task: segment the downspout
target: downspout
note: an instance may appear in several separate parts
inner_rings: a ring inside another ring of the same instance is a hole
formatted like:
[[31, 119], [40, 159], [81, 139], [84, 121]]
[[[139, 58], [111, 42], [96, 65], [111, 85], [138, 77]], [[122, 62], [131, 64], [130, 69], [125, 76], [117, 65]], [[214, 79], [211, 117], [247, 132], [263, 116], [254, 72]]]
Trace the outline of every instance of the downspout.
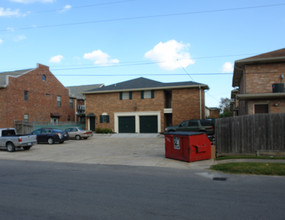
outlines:
[[202, 109], [201, 96], [201, 86], [199, 86], [199, 95], [200, 109], [200, 119], [202, 119]]

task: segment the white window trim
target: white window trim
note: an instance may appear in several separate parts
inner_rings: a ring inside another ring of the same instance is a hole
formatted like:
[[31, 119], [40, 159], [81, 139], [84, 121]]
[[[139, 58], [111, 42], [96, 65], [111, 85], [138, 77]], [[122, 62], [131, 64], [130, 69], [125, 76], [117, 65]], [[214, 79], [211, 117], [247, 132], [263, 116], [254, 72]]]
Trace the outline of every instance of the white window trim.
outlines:
[[158, 133], [162, 132], [161, 131], [161, 115], [160, 111], [154, 111], [152, 112], [118, 112], [114, 113], [114, 131], [117, 133], [119, 133], [119, 127], [118, 118], [121, 116], [135, 116], [135, 131], [136, 133], [140, 133], [140, 116], [157, 116], [157, 125]]

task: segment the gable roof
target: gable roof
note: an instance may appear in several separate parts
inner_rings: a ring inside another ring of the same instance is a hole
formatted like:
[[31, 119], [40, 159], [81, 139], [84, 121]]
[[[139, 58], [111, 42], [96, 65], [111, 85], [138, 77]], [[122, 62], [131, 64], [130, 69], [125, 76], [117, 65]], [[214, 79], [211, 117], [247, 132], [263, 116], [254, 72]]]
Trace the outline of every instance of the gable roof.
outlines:
[[69, 93], [71, 97], [74, 97], [80, 99], [85, 99], [85, 95], [83, 94], [82, 93], [87, 91], [99, 88], [105, 85], [101, 84], [94, 84], [92, 85], [86, 85], [76, 86], [72, 86], [66, 87], [69, 89]]
[[6, 72], [1, 72], [0, 75], [0, 87], [6, 87], [8, 83], [8, 76], [19, 76], [24, 74], [34, 69], [25, 69], [23, 70], [12, 71]]
[[244, 66], [247, 65], [256, 64], [273, 63], [284, 62], [285, 64], [285, 48], [281, 49], [258, 55], [243, 59], [235, 61], [233, 78], [232, 85], [234, 87], [239, 85], [240, 80], [243, 73]]
[[106, 86], [96, 89], [91, 90], [84, 92], [84, 94], [101, 93], [127, 91], [152, 90], [167, 89], [182, 88], [201, 87], [205, 89], [209, 89], [208, 85], [190, 81], [184, 82], [164, 83], [142, 77], [130, 80], [121, 82], [107, 86]]

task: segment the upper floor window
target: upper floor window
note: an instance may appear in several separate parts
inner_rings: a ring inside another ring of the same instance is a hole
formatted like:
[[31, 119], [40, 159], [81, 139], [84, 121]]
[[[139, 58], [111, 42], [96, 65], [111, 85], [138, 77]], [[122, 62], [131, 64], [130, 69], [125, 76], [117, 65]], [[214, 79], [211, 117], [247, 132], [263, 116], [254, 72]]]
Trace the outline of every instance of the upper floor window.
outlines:
[[149, 90], [145, 91], [141, 91], [141, 99], [147, 99], [154, 98], [154, 90]]
[[24, 120], [27, 121], [29, 120], [29, 115], [28, 114], [24, 114]]
[[42, 74], [41, 79], [42, 77], [42, 81], [46, 81], [46, 75], [44, 74]]
[[61, 96], [57, 96], [57, 106], [60, 107], [61, 107]]
[[69, 100], [69, 105], [72, 109], [73, 107], [73, 99], [71, 97]]
[[120, 92], [120, 100], [129, 100], [127, 99], [131, 100], [132, 98], [132, 92], [131, 91], [129, 92]]
[[24, 100], [27, 101], [28, 101], [28, 96], [29, 92], [25, 90], [24, 93]]

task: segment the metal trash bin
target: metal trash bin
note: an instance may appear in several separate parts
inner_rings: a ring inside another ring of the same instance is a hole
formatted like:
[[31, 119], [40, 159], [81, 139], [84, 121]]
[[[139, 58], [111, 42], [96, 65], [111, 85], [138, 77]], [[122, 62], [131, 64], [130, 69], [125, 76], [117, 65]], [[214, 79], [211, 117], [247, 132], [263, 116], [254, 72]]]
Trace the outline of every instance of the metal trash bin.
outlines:
[[202, 132], [168, 132], [164, 134], [165, 136], [165, 157], [168, 158], [186, 161], [189, 162], [211, 159], [211, 143], [206, 134]]

